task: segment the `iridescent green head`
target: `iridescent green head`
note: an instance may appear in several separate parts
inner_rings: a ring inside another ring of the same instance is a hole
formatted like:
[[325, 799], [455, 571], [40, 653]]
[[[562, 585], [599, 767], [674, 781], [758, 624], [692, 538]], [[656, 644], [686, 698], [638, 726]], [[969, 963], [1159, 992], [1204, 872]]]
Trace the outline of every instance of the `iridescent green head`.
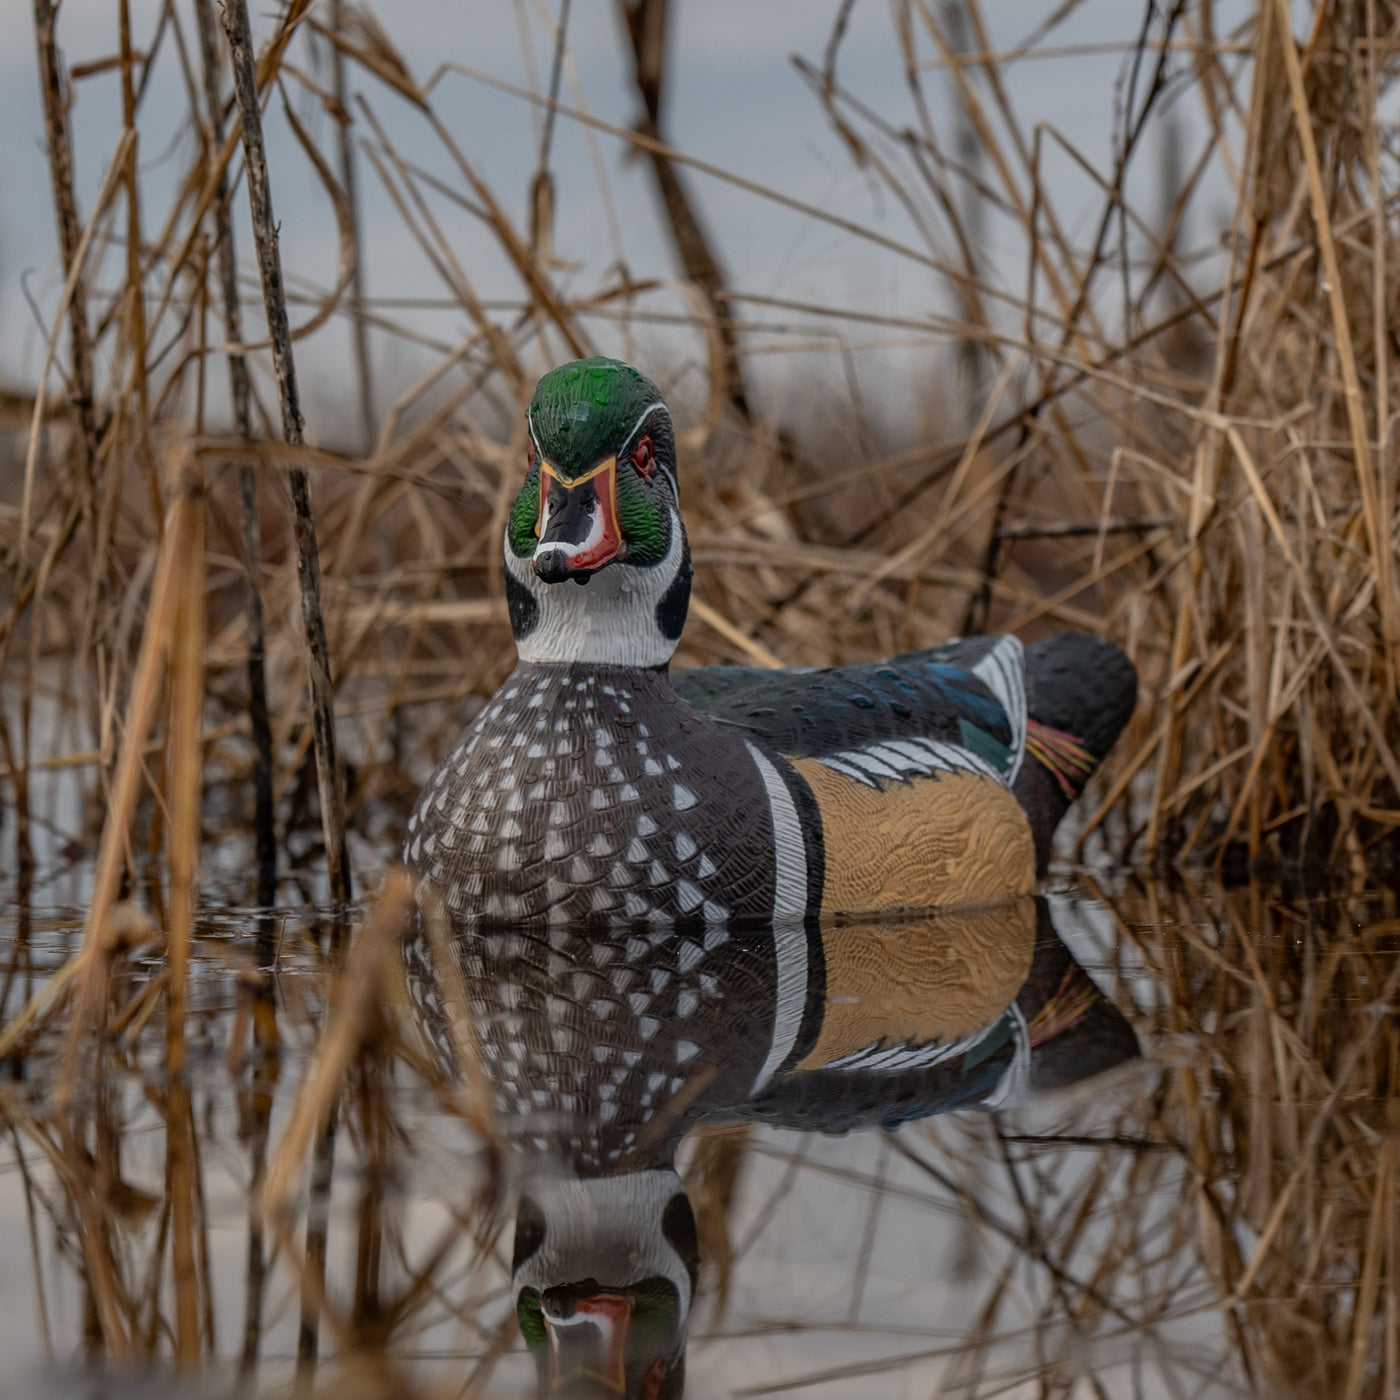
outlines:
[[[505, 550], [512, 621], [522, 660], [600, 661], [652, 666], [667, 662], [680, 635], [689, 596], [690, 562], [679, 515], [674, 430], [660, 391], [643, 373], [619, 361], [597, 357], [563, 364], [541, 378], [527, 411], [528, 458], [526, 479], [513, 504], [506, 530]], [[568, 586], [598, 580], [584, 597]]]

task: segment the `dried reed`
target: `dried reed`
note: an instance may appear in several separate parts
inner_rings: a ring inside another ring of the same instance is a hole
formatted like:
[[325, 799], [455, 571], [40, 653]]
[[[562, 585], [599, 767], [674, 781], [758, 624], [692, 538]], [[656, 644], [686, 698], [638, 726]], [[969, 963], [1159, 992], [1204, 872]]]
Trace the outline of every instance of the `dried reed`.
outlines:
[[[1400, 70], [1400, 33], [1392, 0], [1315, 6], [1300, 37], [1283, 0], [1258, 0], [1247, 26], [1223, 38], [1217, 5], [1149, 5], [1124, 67], [1112, 162], [1098, 170], [1049, 123], [1024, 124], [1011, 103], [1016, 64], [1054, 56], [1055, 15], [1023, 50], [996, 51], [977, 0], [892, 7], [912, 123], [860, 101], [837, 76], [855, 7], [843, 3], [822, 59], [797, 68], [845, 151], [905, 211], [910, 235], [810, 204], [679, 150], [662, 131], [666, 4], [621, 0], [642, 121], [634, 132], [592, 117], [571, 68], [566, 6], [546, 25], [554, 58], [547, 96], [453, 64], [415, 75], [370, 10], [292, 0], [256, 58], [244, 0], [230, 0], [222, 45], [207, 0], [195, 0], [203, 79], [187, 81], [194, 145], [168, 208], [154, 208], [139, 179], [149, 73], [185, 62], [178, 5], [143, 42], [119, 3], [120, 121], [87, 222], [80, 219], [57, 8], [35, 0], [37, 53], [62, 273], [38, 384], [3, 401], [16, 446], [0, 469], [0, 748], [26, 929], [37, 843], [54, 866], [69, 842], [96, 850], [81, 944], [0, 1031], [0, 1058], [47, 1054], [48, 1118], [0, 1085], [33, 1218], [48, 1218], [82, 1281], [85, 1340], [95, 1354], [195, 1361], [217, 1354], [199, 1120], [182, 1067], [201, 1014], [189, 997], [199, 888], [203, 823], [246, 812], [258, 903], [349, 899], [348, 831], [387, 853], [425, 773], [512, 664], [499, 560], [503, 517], [522, 470], [520, 411], [537, 366], [665, 325], [706, 374], [676, 396], [698, 589], [679, 663], [833, 664], [937, 642], [966, 629], [1090, 628], [1123, 642], [1144, 680], [1139, 716], [1093, 789], [1078, 844], [1117, 859], [1331, 871], [1358, 896], [1334, 917], [1197, 877], [1114, 896], [1121, 951], [1163, 992], [1138, 1018], [1180, 1062], [1147, 1103], [1080, 1145], [997, 1129], [931, 1128], [937, 1160], [909, 1133], [865, 1180], [879, 1199], [957, 1212], [995, 1261], [969, 1337], [756, 1385], [754, 1394], [942, 1358], [948, 1387], [1073, 1384], [1076, 1337], [1141, 1334], [1194, 1391], [1200, 1362], [1167, 1332], [1204, 1308], [1226, 1318], [1228, 1364], [1287, 1393], [1389, 1396], [1400, 1377], [1393, 907], [1374, 918], [1358, 897], [1400, 833], [1394, 354], [1396, 154], [1382, 113]], [[381, 1188], [396, 1121], [377, 1057], [426, 1082], [479, 1143], [495, 1136], [463, 999], [445, 976], [463, 1086], [447, 1086], [397, 1023], [390, 957], [409, 894], [393, 880], [348, 955], [270, 1000], [271, 931], [242, 975], [228, 1041], [251, 1180], [267, 1214], [249, 1218], [241, 1365], [260, 1364], [267, 1280], [284, 1268], [301, 1295], [300, 1357], [309, 1373], [323, 1320], [343, 1347], [417, 1339], [445, 1316], [468, 1335], [469, 1389], [488, 1384], [514, 1328], [489, 1294], [498, 1180], [423, 1254], [408, 1249]], [[723, 274], [724, 230], [703, 228], [689, 181], [719, 180], [916, 266], [947, 294], [931, 311], [896, 315], [745, 290]], [[559, 277], [548, 133], [564, 120], [648, 159], [686, 279], [622, 272], [589, 295]], [[760, 358], [820, 348], [853, 365], [865, 338], [955, 356], [970, 392], [912, 445], [888, 442], [852, 387], [832, 420], [765, 411]], [[718, 1137], [698, 1151], [693, 1177], [716, 1270], [715, 1335], [737, 1346], [736, 1266], [813, 1165], [791, 1152], [747, 1226], [736, 1212], [772, 1147]], [[328, 160], [287, 102], [286, 127], [335, 209], [340, 264], [329, 292], [281, 269], [271, 197], [294, 149], [259, 105], [275, 89], [295, 89], [334, 119], [339, 159]], [[447, 80], [480, 82], [546, 113], [523, 231], [436, 103]], [[443, 344], [366, 295], [358, 199], [390, 203], [468, 331]], [[361, 415], [343, 447], [305, 443], [293, 347], [340, 313], [352, 319]], [[120, 1160], [127, 1110], [112, 1092], [162, 1007], [164, 1174], [159, 1196], [128, 1186]], [[325, 1273], [337, 1124], [366, 1174], [351, 1301]], [[1167, 108], [1196, 101], [1205, 136], [1147, 210], [1128, 196]], [[490, 303], [454, 245], [447, 209], [480, 221], [519, 285], [508, 307]], [[249, 342], [230, 227], [240, 177], [248, 181], [268, 342]], [[278, 1046], [289, 1026], [316, 1048], [303, 1088], [268, 1157]], [[1090, 174], [1103, 197], [1085, 242], [1043, 171], [1053, 146]], [[121, 955], [152, 929], [126, 897], [141, 891], [169, 945], [166, 971], [131, 995]], [[373, 378], [374, 346], [394, 343], [438, 357], [395, 399]], [[1006, 1362], [1007, 1320], [1029, 1298], [1038, 1311], [1027, 1364]], [[928, 85], [947, 80], [957, 102], [957, 150], [943, 148]], [[1019, 231], [1024, 267], [988, 266], [988, 221]], [[331, 46], [333, 92], [294, 60], [301, 42]], [[419, 122], [412, 150], [379, 116], [386, 92]], [[863, 1264], [843, 1315], [854, 1336], [870, 1298]], [[211, 368], [225, 357], [231, 416], [221, 431]], [[34, 1186], [22, 1153], [39, 1151], [62, 1201]], [[278, 392], [280, 441], [256, 385], [267, 364]], [[872, 1205], [855, 1258], [870, 1263], [883, 1214]], [[226, 342], [208, 343], [211, 290]], [[155, 1218], [137, 1249], [123, 1222]], [[358, 154], [379, 185], [353, 190]], [[82, 789], [56, 817], [58, 783]], [[450, 1292], [465, 1270], [473, 1306]], [[1076, 1175], [1078, 1148], [1104, 1154]], [[266, 509], [286, 489], [290, 519]]]
[[[271, 901], [277, 839], [306, 890], [313, 847], [287, 839], [318, 817], [330, 892], [348, 892], [344, 823], [368, 833], [384, 800], [404, 801], [472, 698], [491, 691], [509, 661], [496, 536], [519, 466], [515, 434], [502, 430], [530, 386], [525, 364], [592, 349], [599, 318], [688, 326], [711, 375], [683, 436], [699, 591], [681, 661], [825, 664], [936, 641], [969, 627], [1098, 629], [1128, 646], [1144, 679], [1140, 718], [1102, 776], [1083, 833], [1113, 857], [1342, 867], [1393, 852], [1400, 821], [1395, 480], [1390, 435], [1389, 218], [1399, 184], [1378, 112], [1400, 58], [1385, 4], [1318, 10], [1301, 44], [1271, 0], [1242, 32], [1218, 38], [1211, 6], [1146, 12], [1111, 168], [1094, 173], [1104, 201], [1088, 247], [1077, 244], [1041, 167], [1053, 127], [1023, 128], [1007, 97], [1010, 70], [1039, 51], [994, 52], [978, 7], [896, 6], [898, 42], [919, 122], [907, 129], [844, 90], [837, 69], [852, 15], [844, 9], [821, 63], [798, 66], [850, 156], [891, 192], [926, 239], [922, 247], [684, 154], [658, 135], [666, 6], [638, 0], [624, 6], [643, 123], [631, 133], [557, 97], [570, 68], [565, 27], [555, 25], [549, 97], [449, 64], [425, 78], [411, 72], [373, 16], [342, 5], [330, 24], [294, 4], [259, 59], [233, 5], [239, 129], [225, 132], [218, 37], [200, 0], [204, 93], [190, 97], [200, 143], [174, 205], [154, 221], [132, 182], [145, 82], [128, 93], [106, 180], [86, 227], [76, 217], [55, 15], [36, 10], [62, 258], [71, 390], [66, 401], [33, 395], [22, 510], [0, 512], [8, 609], [0, 624], [4, 687], [27, 715], [47, 665], [69, 673], [64, 729], [87, 740], [34, 753], [29, 724], [5, 729], [8, 784], [26, 834], [35, 775], [66, 764], [107, 786], [140, 617], [120, 583], [148, 578], [159, 488], [145, 462], [192, 401], [217, 524], [210, 544], [243, 559], [247, 581], [212, 572], [206, 769], [224, 787], [253, 777], [259, 900]], [[353, 169], [353, 143], [328, 160], [288, 108], [288, 125], [335, 207], [342, 255], [335, 285], [303, 328], [290, 330], [255, 91], [299, 84], [359, 146], [388, 196], [472, 330], [386, 412], [365, 460], [303, 446], [292, 345], [337, 312], [353, 319], [361, 404], [374, 401], [372, 340], [417, 334], [366, 302], [353, 196], [333, 172]], [[961, 437], [892, 452], [879, 446], [856, 395], [836, 440], [865, 445], [854, 470], [810, 428], [763, 418], [747, 361], [778, 343], [841, 345], [856, 332], [957, 346], [979, 392]], [[683, 179], [721, 179], [913, 261], [944, 281], [957, 312], [901, 317], [746, 293], [721, 275], [723, 231], [703, 229]], [[698, 309], [673, 316], [637, 281], [593, 297], [562, 294], [554, 280], [549, 131], [565, 120], [648, 156]], [[434, 91], [453, 73], [484, 81], [546, 110], [527, 237], [434, 110]], [[403, 155], [363, 93], [351, 109], [287, 61], [302, 29], [331, 51], [342, 96], [364, 75], [407, 99], [459, 180], [455, 190]], [[1191, 97], [1205, 114], [1205, 140], [1159, 214], [1129, 205], [1125, 191], [1164, 102]], [[487, 307], [434, 205], [447, 200], [475, 209], [520, 280], [519, 320], [508, 330]], [[245, 345], [229, 223], [229, 161], [244, 144], [271, 345]], [[212, 435], [199, 307], [212, 269], [228, 341], [234, 436]], [[149, 229], [112, 314], [94, 316], [89, 284], [126, 205], [126, 236]], [[1028, 261], [1019, 280], [980, 263], [977, 232], [993, 214], [1020, 224]], [[288, 451], [258, 435], [248, 373], [270, 350]], [[1213, 262], [1185, 251], [1224, 175], [1234, 180], [1235, 210]], [[924, 83], [951, 80], [963, 123], [956, 158], [940, 146]], [[285, 467], [293, 499], [291, 536], [261, 513], [270, 466]], [[341, 816], [335, 710], [355, 769]], [[164, 23], [145, 66], [170, 60]], [[309, 702], [292, 662], [308, 648]], [[315, 750], [315, 801], [300, 765]]]
[[[1001, 1116], [955, 1115], [835, 1145], [754, 1130], [708, 1129], [697, 1137], [686, 1168], [707, 1258], [691, 1370], [720, 1376], [740, 1394], [768, 1394], [891, 1374], [950, 1393], [1026, 1386], [1066, 1395], [1090, 1381], [1111, 1395], [1131, 1365], [1145, 1392], [1384, 1398], [1394, 1393], [1400, 1238], [1396, 1223], [1400, 974], [1395, 891], [1374, 888], [1320, 901], [1283, 897], [1249, 886], [1136, 879], [1099, 893], [1099, 927], [1056, 913], [1154, 1053], [1153, 1061], [1076, 1102]], [[73, 1100], [96, 1152], [74, 1151], [61, 1126], [34, 1114], [15, 1086], [0, 1086], [0, 1108], [41, 1234], [60, 1243], [34, 1277], [40, 1307], [72, 1330], [61, 1301], [74, 1278], [89, 1288], [97, 1350], [143, 1362], [241, 1355], [245, 1369], [276, 1385], [276, 1346], [290, 1354], [295, 1314], [265, 1320], [275, 1353], [264, 1356], [263, 1299], [297, 1289], [333, 1339], [323, 1364], [334, 1386], [349, 1363], [369, 1395], [449, 1395], [486, 1387], [515, 1337], [501, 1294], [499, 1165], [472, 1124], [474, 1109], [421, 1045], [397, 976], [395, 947], [413, 903], [410, 882], [395, 876], [367, 917], [328, 993], [320, 953], [286, 956], [279, 1016], [302, 1069], [295, 1089], [270, 1060], [251, 1074], [208, 1063], [179, 1094], [121, 1094], [141, 1077], [141, 1045], [161, 1046], [166, 1032], [130, 1017], [154, 980], [112, 979], [113, 1024], [131, 1027], [95, 1048], [93, 1081], [113, 1091]], [[265, 1220], [274, 1247], [246, 1260], [244, 1332], [226, 1327], [217, 1347], [208, 1318], [229, 1311], [228, 1274], [210, 1276], [206, 1192], [228, 1193], [231, 1119], [216, 1107], [238, 1098], [243, 1144], [256, 1157], [276, 1100], [282, 1105], [262, 1193], [246, 1202], [249, 1224]], [[315, 1214], [303, 1181], [330, 1106], [340, 1110], [336, 1190], [355, 1205], [329, 1217], [328, 1254], [354, 1266], [321, 1274], [307, 1263], [300, 1230]], [[256, 967], [252, 953], [212, 937], [191, 948], [203, 997], [187, 1018], [201, 1039], [218, 1038], [240, 1018], [234, 986]], [[137, 1189], [153, 1123], [182, 1154], [153, 1188]], [[851, 1246], [840, 1268], [812, 1272], [811, 1235], [840, 1231]], [[63, 1053], [59, 1034], [29, 1040], [30, 1073], [44, 1073]], [[448, 1150], [453, 1124], [476, 1151]]]

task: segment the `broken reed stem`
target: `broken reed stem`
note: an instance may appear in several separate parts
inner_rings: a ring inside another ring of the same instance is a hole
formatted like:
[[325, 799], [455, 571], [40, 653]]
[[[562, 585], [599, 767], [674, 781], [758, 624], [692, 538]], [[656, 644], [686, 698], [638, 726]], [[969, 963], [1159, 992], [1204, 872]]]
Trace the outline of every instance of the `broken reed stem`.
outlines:
[[[303, 446], [304, 436], [263, 135], [246, 0], [225, 0], [224, 19], [242, 128], [250, 206], [285, 442], [291, 447]], [[333, 705], [334, 696], [322, 605], [319, 554], [306, 471], [294, 464], [287, 470], [293, 509], [294, 538], [312, 707], [314, 748], [331, 899], [342, 906], [351, 899], [351, 877], [345, 838], [344, 777], [337, 753]]]
[[[251, 461], [239, 466], [239, 494], [245, 577], [244, 609], [247, 631], [248, 705], [253, 746], [254, 833], [257, 868], [257, 903], [266, 909], [276, 901], [277, 849], [273, 787], [273, 748], [266, 683], [266, 632], [261, 590], [262, 554], [256, 471]], [[235, 346], [243, 341], [241, 308], [226, 176], [221, 165], [212, 208], [219, 279], [226, 339]], [[223, 104], [219, 88], [218, 30], [211, 0], [194, 0], [200, 43], [201, 63], [209, 137], [208, 160], [214, 163], [225, 138]], [[234, 430], [241, 442], [253, 441], [248, 365], [244, 355], [232, 351], [227, 355]]]

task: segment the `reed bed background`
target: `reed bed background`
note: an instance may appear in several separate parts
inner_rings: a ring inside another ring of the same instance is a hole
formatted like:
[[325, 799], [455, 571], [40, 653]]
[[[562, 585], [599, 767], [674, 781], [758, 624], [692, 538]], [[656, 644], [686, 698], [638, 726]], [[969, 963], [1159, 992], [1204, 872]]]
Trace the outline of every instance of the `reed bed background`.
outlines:
[[[539, 92], [508, 92], [639, 156], [655, 177], [675, 264], [616, 272], [585, 296], [565, 277], [547, 140], [517, 189], [494, 190], [434, 102], [441, 74], [409, 71], [384, 10], [292, 0], [254, 41], [244, 1], [170, 3], [140, 36], [117, 0], [121, 107], [95, 199], [76, 194], [61, 15], [35, 0], [35, 29], [62, 275], [37, 382], [5, 393], [8, 454], [0, 465], [0, 785], [17, 923], [0, 997], [3, 1116], [31, 1225], [40, 1341], [70, 1357], [45, 1308], [66, 1287], [89, 1356], [261, 1365], [260, 1298], [274, 1286], [297, 1320], [276, 1360], [310, 1387], [326, 1346], [367, 1394], [484, 1393], [514, 1338], [499, 1292], [504, 1180], [480, 1093], [440, 1081], [402, 1018], [392, 952], [406, 893], [393, 879], [352, 939], [353, 902], [392, 860], [405, 810], [434, 760], [513, 664], [499, 562], [504, 514], [524, 468], [521, 409], [540, 369], [586, 351], [651, 352], [678, 413], [698, 593], [678, 663], [821, 664], [866, 659], [970, 630], [1088, 628], [1123, 642], [1144, 682], [1138, 716], [1094, 787], [1069, 856], [1196, 868], [1181, 884], [1107, 885], [1119, 995], [1167, 1071], [1074, 1140], [1002, 1122], [923, 1126], [851, 1159], [873, 1205], [843, 1323], [740, 1311], [738, 1267], [804, 1173], [829, 1169], [771, 1138], [705, 1138], [692, 1169], [714, 1265], [700, 1334], [732, 1346], [749, 1334], [858, 1336], [882, 1217], [912, 1204], [963, 1222], [989, 1261], [985, 1295], [955, 1337], [888, 1338], [823, 1377], [755, 1361], [750, 1394], [949, 1364], [962, 1391], [1070, 1394], [1088, 1364], [1174, 1368], [1171, 1393], [1199, 1391], [1203, 1353], [1235, 1393], [1390, 1395], [1397, 1379], [1395, 907], [1363, 894], [1392, 867], [1400, 804], [1392, 305], [1397, 153], [1387, 105], [1400, 56], [1400, 12], [1381, 0], [1316, 4], [1296, 32], [1286, 3], [1150, 5], [1106, 108], [1117, 134], [1096, 220], [1071, 229], [1042, 168], [1055, 125], [1016, 115], [1013, 53], [993, 50], [976, 1], [891, 7], [914, 122], [862, 104], [840, 82], [849, 0], [819, 58], [799, 61], [813, 115], [918, 233], [907, 241], [856, 209], [799, 211], [927, 272], [930, 304], [899, 316], [747, 293], [724, 278], [724, 228], [706, 228], [696, 187], [720, 180], [791, 208], [790, 196], [694, 160], [665, 127], [665, 4], [625, 0], [620, 29], [641, 115], [634, 130], [599, 122], [569, 84], [568, 7], [533, 12], [555, 55]], [[761, 371], [774, 354], [819, 346], [839, 369], [898, 343], [921, 373], [957, 384], [913, 441], [891, 442], [853, 372], [839, 396]], [[365, 296], [358, 212], [369, 199], [390, 201], [468, 330], [440, 345]], [[335, 215], [335, 285], [313, 288], [281, 268], [276, 207], [287, 168], [314, 171]], [[189, 118], [168, 208], [145, 197], [142, 97], [157, 64], [182, 73]], [[435, 1192], [434, 1237], [407, 1239], [404, 1180], [416, 1145], [439, 1133], [470, 1144], [472, 1178]], [[297, 360], [334, 319], [350, 327], [353, 383], [334, 425], [304, 422]], [[243, 1333], [231, 1345], [209, 1237], [212, 1160], [238, 1184]], [[1341, 875], [1355, 898], [1325, 907], [1218, 883], [1242, 868]], [[486, 228], [518, 294], [489, 307], [449, 233], [449, 213]], [[1142, 182], [1150, 135], [1188, 103], [1204, 136]], [[374, 378], [399, 342], [437, 358], [404, 389]], [[932, 119], [931, 85], [949, 83], [961, 113], [951, 141]], [[988, 228], [1019, 229], [1022, 266], [985, 256]], [[229, 925], [200, 916], [200, 894], [259, 909]], [[312, 100], [334, 118], [325, 151], [296, 112]], [[83, 913], [56, 931], [33, 911], [67, 896]], [[337, 1257], [333, 1181], [357, 1198]], [[326, 907], [313, 927], [269, 911], [280, 903]], [[1051, 48], [1069, 5], [1052, 11], [1030, 45]]]
[[[391, 17], [345, 4], [292, 3], [255, 51], [246, 26], [232, 49], [214, 11], [167, 5], [150, 35], [120, 27], [121, 112], [97, 199], [78, 207], [68, 120], [69, 74], [52, 6], [34, 10], [63, 283], [48, 305], [42, 393], [10, 392], [0, 520], [0, 768], [18, 869], [32, 866], [36, 823], [89, 846], [113, 782], [143, 634], [178, 580], [158, 562], [176, 499], [198, 480], [206, 561], [174, 561], [206, 599], [203, 799], [254, 843], [260, 901], [272, 900], [274, 863], [304, 877], [302, 893], [348, 895], [355, 841], [384, 844], [435, 756], [511, 664], [497, 536], [521, 467], [521, 408], [540, 369], [583, 351], [656, 349], [651, 369], [675, 397], [699, 593], [678, 663], [816, 664], [858, 660], [980, 629], [1089, 628], [1123, 642], [1143, 677], [1139, 714], [1087, 804], [1079, 845], [1125, 862], [1244, 862], [1353, 869], [1392, 850], [1400, 816], [1392, 314], [1396, 152], [1384, 105], [1400, 56], [1396, 11], [1387, 3], [1319, 4], [1296, 35], [1282, 0], [1264, 2], [1227, 33], [1213, 4], [1150, 6], [1105, 109], [1116, 133], [1095, 227], [1070, 231], [1040, 166], [1060, 137], [1052, 120], [1019, 121], [1011, 97], [1019, 52], [993, 52], [978, 6], [896, 5], [892, 17], [919, 123], [905, 126], [844, 91], [839, 61], [853, 6], [843, 3], [821, 62], [795, 59], [819, 122], [920, 233], [905, 243], [858, 210], [806, 209], [811, 219], [927, 272], [930, 306], [900, 317], [737, 292], [722, 279], [724, 229], [706, 229], [697, 188], [745, 178], [689, 158], [662, 133], [665, 4], [622, 5], [641, 115], [635, 131], [609, 127], [567, 91], [568, 31], [543, 9], [536, 18], [555, 48], [550, 95], [502, 92], [503, 112], [535, 105], [650, 163], [680, 269], [615, 270], [587, 297], [562, 288], [547, 135], [523, 189], [491, 190], [473, 162], [472, 134], [450, 130], [433, 108], [443, 73], [413, 74], [393, 46]], [[367, 199], [391, 202], [468, 331], [390, 404], [373, 366], [431, 338], [363, 299], [356, 212]], [[929, 432], [892, 447], [855, 374], [842, 394], [803, 385], [800, 352], [821, 345], [838, 368], [897, 342], [928, 381]], [[333, 288], [288, 285], [276, 251], [276, 184], [310, 171], [329, 194], [339, 253]], [[190, 110], [170, 207], [142, 202], [142, 94], [156, 64], [182, 69]], [[353, 329], [348, 407], [307, 442], [295, 361], [333, 318]], [[486, 308], [446, 229], [463, 212], [488, 230], [519, 291], [509, 309]], [[951, 140], [934, 125], [932, 83], [950, 83], [961, 115]], [[318, 149], [292, 96], [330, 111], [337, 141]], [[987, 258], [988, 231], [1018, 231], [1024, 266]], [[169, 757], [176, 726], [151, 712], [154, 755]], [[794, 366], [779, 383], [762, 370], [785, 345]], [[259, 93], [273, 145], [246, 124]], [[378, 114], [413, 121], [411, 149]], [[48, 775], [70, 778], [61, 821]], [[1067, 6], [1032, 39], [1050, 49]], [[451, 184], [425, 169], [431, 153], [455, 173]]]

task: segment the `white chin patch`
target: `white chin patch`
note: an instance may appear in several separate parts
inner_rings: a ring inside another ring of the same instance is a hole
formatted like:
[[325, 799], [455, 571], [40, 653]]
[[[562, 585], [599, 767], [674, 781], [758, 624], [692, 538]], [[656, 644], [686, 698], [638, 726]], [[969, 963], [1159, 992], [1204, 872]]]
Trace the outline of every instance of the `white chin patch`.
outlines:
[[603, 1286], [622, 1288], [650, 1277], [665, 1277], [677, 1287], [683, 1317], [691, 1305], [691, 1282], [685, 1265], [666, 1237], [661, 1223], [668, 1203], [684, 1189], [674, 1170], [654, 1169], [619, 1176], [579, 1180], [565, 1176], [542, 1176], [526, 1183], [525, 1191], [533, 1198], [545, 1222], [545, 1237], [539, 1249], [521, 1264], [512, 1281], [515, 1291], [528, 1286], [540, 1290], [593, 1277]]
[[[534, 573], [532, 558], [517, 558], [506, 543], [505, 565], [515, 579], [532, 595], [538, 605], [538, 618], [528, 635], [516, 641], [521, 662], [589, 663], [650, 668], [668, 663], [678, 643], [664, 635], [657, 624], [656, 609], [679, 572], [684, 554], [684, 534], [679, 515], [671, 510], [671, 545], [666, 556], [653, 567], [638, 567], [619, 560], [590, 575], [585, 585], [570, 580], [554, 584], [543, 583]], [[575, 546], [550, 545], [574, 553], [589, 546], [592, 536]]]

